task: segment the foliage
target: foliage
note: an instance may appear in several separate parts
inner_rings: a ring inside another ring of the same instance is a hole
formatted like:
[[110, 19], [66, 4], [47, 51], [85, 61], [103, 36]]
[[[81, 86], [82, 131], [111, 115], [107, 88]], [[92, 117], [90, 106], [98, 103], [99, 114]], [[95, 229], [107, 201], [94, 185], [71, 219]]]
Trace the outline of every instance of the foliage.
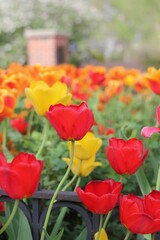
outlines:
[[[8, 64], [14, 61], [19, 62], [23, 64], [27, 64], [26, 39], [24, 33], [26, 29], [30, 28], [37, 29], [52, 29], [58, 32], [66, 33], [69, 37], [70, 43], [69, 47], [70, 57], [70, 62], [78, 65], [92, 63], [105, 64], [115, 60], [122, 60], [126, 63], [130, 62], [141, 63], [147, 66], [153, 65], [158, 66], [160, 62], [158, 56], [160, 51], [158, 43], [159, 41], [159, 14], [160, 4], [158, 0], [150, 1], [151, 0], [135, 1], [134, 2], [113, 0], [107, 1], [91, 0], [86, 1], [82, 0], [78, 3], [76, 2], [63, 0], [62, 2], [47, 0], [48, 1], [38, 0], [31, 0], [25, 1], [15, 0], [13, 1], [2, 1], [0, 8], [1, 19], [0, 28], [0, 37], [1, 55], [0, 57], [1, 67], [7, 67]], [[152, 15], [152, 21], [149, 19]]]

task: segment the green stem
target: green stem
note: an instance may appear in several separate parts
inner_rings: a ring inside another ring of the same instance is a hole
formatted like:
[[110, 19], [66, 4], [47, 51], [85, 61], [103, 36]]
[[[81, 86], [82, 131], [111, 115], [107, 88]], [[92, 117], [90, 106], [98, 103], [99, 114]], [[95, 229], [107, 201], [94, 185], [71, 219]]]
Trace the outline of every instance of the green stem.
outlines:
[[7, 221], [0, 230], [0, 235], [5, 231], [10, 224], [13, 219], [18, 208], [19, 202], [19, 200], [15, 200], [12, 212], [9, 217]]
[[[62, 208], [58, 217], [55, 224], [53, 229], [52, 232], [53, 235], [51, 236], [56, 236], [57, 233], [61, 226], [63, 220], [67, 211], [67, 207], [63, 207], [65, 208]], [[78, 174], [81, 166], [82, 160], [79, 165], [76, 173], [69, 183], [61, 190], [64, 191], [65, 191], [72, 182], [74, 181]], [[79, 184], [81, 179], [80, 175], [77, 180], [77, 181], [74, 191], [75, 193], [76, 188]]]
[[128, 240], [131, 234], [131, 233], [128, 229], [125, 237], [124, 240]]
[[100, 221], [98, 233], [96, 240], [99, 240], [102, 227], [103, 219], [103, 215], [101, 213], [100, 217]]
[[65, 191], [74, 181], [78, 175], [79, 173], [82, 162], [81, 160], [80, 163], [75, 174], [71, 180], [66, 184], [62, 190], [63, 191]]
[[48, 134], [48, 129], [49, 125], [47, 120], [45, 118], [45, 123], [43, 133], [43, 139], [41, 143], [40, 147], [36, 155], [36, 158], [39, 158], [40, 155], [46, 142]]
[[159, 192], [160, 188], [160, 165], [159, 165], [157, 178], [156, 185], [156, 190], [158, 190]]
[[31, 128], [33, 121], [34, 113], [35, 113], [34, 109], [32, 109], [30, 114], [28, 122], [29, 124], [27, 131], [27, 137], [29, 138], [31, 132]]
[[77, 186], [81, 185], [80, 184], [81, 179], [80, 175], [77, 180], [77, 183], [76, 183], [74, 191], [76, 191]]
[[149, 183], [141, 166], [138, 171], [137, 171], [135, 175], [136, 175], [137, 181], [139, 185], [141, 191], [143, 195], [149, 194], [151, 192], [151, 188]]
[[109, 211], [105, 220], [103, 224], [103, 227], [101, 228], [105, 229], [111, 215], [112, 211], [113, 210]]
[[54, 203], [61, 188], [63, 184], [67, 178], [71, 168], [73, 162], [74, 156], [74, 141], [71, 141], [72, 145], [71, 150], [71, 159], [67, 170], [65, 174], [61, 180], [58, 186], [55, 191], [53, 196], [50, 202], [46, 216], [43, 227], [41, 238], [40, 240], [44, 240], [45, 234], [47, 227], [49, 219], [52, 209]]

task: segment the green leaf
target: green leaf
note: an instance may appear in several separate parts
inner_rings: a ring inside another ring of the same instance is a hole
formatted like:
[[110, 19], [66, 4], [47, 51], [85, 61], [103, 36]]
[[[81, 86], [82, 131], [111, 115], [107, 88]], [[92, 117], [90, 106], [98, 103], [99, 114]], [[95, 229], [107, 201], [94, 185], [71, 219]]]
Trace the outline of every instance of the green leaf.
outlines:
[[57, 233], [60, 229], [66, 213], [68, 208], [66, 207], [65, 207], [60, 210], [60, 214], [59, 215], [52, 231], [50, 235], [50, 238], [51, 236], [53, 240], [54, 238], [55, 237]]
[[45, 232], [45, 236], [47, 239], [48, 240], [54, 240], [52, 239], [57, 240], [61, 240], [62, 236], [63, 236], [64, 228], [62, 229], [61, 230], [53, 239], [53, 236], [50, 236], [47, 232], [46, 230]]
[[141, 235], [143, 234], [138, 234], [137, 236], [137, 240], [151, 240], [151, 234], [147, 234]]
[[137, 179], [137, 181], [138, 183], [141, 191], [143, 195], [149, 194], [151, 192], [151, 188], [149, 183], [143, 170], [141, 166], [135, 174]]
[[[16, 215], [13, 220], [6, 230], [6, 232], [10, 240], [16, 240], [16, 234], [17, 230], [16, 225], [14, 228], [13, 223], [14, 220], [16, 223]], [[6, 203], [6, 207], [5, 216], [1, 217], [0, 219], [3, 224], [5, 224], [5, 223], [8, 219], [11, 213], [11, 206], [12, 206], [14, 205], [10, 203]]]
[[28, 221], [26, 217], [21, 210], [17, 211], [19, 212], [19, 226], [18, 231], [17, 240], [21, 240], [26, 238], [27, 235], [27, 240], [33, 240], [30, 227]]
[[[26, 217], [20, 209], [18, 209], [12, 221], [8, 227], [7, 226], [6, 232], [8, 236], [9, 240], [21, 240], [26, 238], [27, 235], [27, 240], [33, 240], [30, 228], [28, 221]], [[6, 203], [6, 207], [5, 216], [1, 217], [0, 219], [4, 225], [5, 221], [6, 222], [10, 215], [12, 210], [13, 204], [11, 203]]]
[[150, 240], [151, 240], [151, 234], [145, 234], [143, 235], [145, 239]]
[[86, 239], [87, 232], [87, 228], [84, 228], [80, 234], [75, 240], [82, 240]]

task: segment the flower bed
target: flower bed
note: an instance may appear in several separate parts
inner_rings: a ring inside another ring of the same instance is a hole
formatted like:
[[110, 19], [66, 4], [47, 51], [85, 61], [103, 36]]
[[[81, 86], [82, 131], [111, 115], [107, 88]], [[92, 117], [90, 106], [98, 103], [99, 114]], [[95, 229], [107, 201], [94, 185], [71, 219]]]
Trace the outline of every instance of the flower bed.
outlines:
[[[160, 71], [152, 67], [143, 73], [136, 69], [129, 69], [119, 66], [108, 69], [102, 66], [86, 66], [79, 68], [68, 64], [48, 67], [40, 66], [22, 66], [13, 62], [7, 69], [0, 69], [0, 99], [1, 143], [0, 166], [0, 186], [3, 191], [1, 199], [2, 217], [0, 217], [2, 224], [0, 233], [4, 239], [22, 239], [27, 233], [28, 239], [70, 239], [79, 240], [83, 238], [99, 240], [106, 239], [157, 239], [156, 233], [160, 231], [160, 219], [159, 215], [160, 193], [159, 147], [158, 138], [160, 119], [159, 97], [160, 91]], [[82, 223], [81, 218], [65, 208], [61, 208], [57, 215], [51, 214], [56, 205], [65, 206], [62, 202], [57, 202], [60, 192], [65, 192], [68, 199], [68, 191], [74, 194], [83, 207], [84, 215], [92, 212], [92, 219]], [[38, 188], [41, 193], [41, 204], [35, 205], [38, 209], [30, 215], [29, 211], [26, 219], [18, 208], [24, 199], [23, 204], [30, 207], [36, 201], [32, 201], [32, 196]], [[32, 225], [30, 230], [27, 219], [34, 217], [34, 213], [39, 215], [47, 207], [42, 219]], [[45, 197], [44, 190], [55, 190], [50, 197], [46, 197], [51, 201], [43, 201]], [[119, 213], [114, 220], [113, 218], [117, 203], [119, 207]], [[7, 202], [10, 198], [14, 204], [3, 204], [3, 200]], [[40, 228], [36, 227], [37, 234], [32, 232], [34, 227], [40, 224]], [[21, 225], [17, 227], [17, 221], [21, 221]], [[92, 223], [89, 229], [87, 223]], [[6, 193], [9, 198], [4, 198]]]

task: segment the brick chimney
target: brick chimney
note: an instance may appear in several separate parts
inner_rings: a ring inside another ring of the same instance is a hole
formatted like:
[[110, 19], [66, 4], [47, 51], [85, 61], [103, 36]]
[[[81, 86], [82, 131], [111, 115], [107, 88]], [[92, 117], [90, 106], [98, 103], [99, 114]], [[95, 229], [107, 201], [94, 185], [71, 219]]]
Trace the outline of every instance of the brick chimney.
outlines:
[[46, 66], [50, 66], [59, 64], [64, 63], [66, 63], [68, 58], [68, 38], [66, 35], [57, 33], [52, 30], [41, 29], [37, 29], [33, 30], [34, 29], [30, 30], [25, 30], [25, 35], [27, 39], [27, 64], [31, 65], [40, 64]]

